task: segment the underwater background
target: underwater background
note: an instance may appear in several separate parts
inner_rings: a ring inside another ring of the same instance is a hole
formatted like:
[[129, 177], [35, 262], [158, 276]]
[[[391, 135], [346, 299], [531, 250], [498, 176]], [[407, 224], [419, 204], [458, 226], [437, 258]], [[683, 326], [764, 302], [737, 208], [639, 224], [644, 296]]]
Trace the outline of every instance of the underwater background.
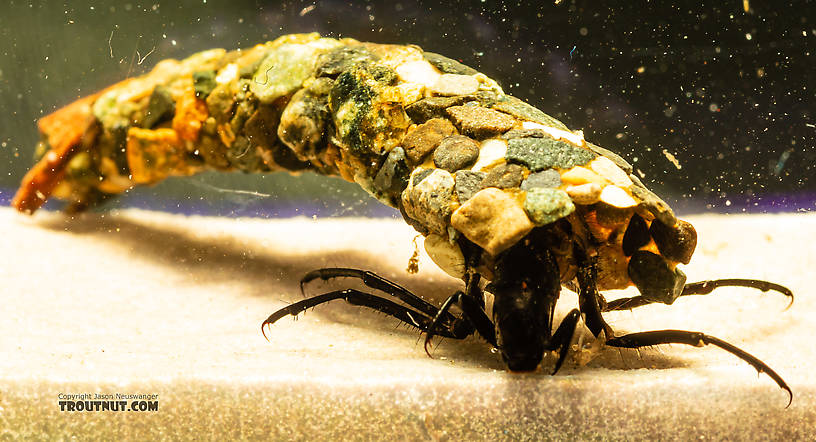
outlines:
[[[816, 55], [816, 1], [780, 3], [736, 0], [677, 5], [666, 2], [618, 2], [613, 6], [570, 0], [503, 2], [483, 0], [455, 2], [373, 1], [357, 2], [331, 0], [278, 2], [197, 0], [173, 2], [65, 1], [5, 1], [0, 8], [0, 202], [7, 206], [21, 178], [32, 163], [37, 136], [36, 120], [73, 100], [128, 77], [146, 73], [162, 58], [183, 58], [195, 52], [216, 47], [244, 49], [284, 34], [316, 31], [327, 37], [348, 37], [380, 43], [414, 44], [460, 61], [498, 81], [506, 93], [522, 99], [585, 134], [586, 139], [618, 153], [631, 162], [644, 183], [682, 214], [708, 212], [731, 213], [746, 212], [809, 211], [816, 208], [816, 98]], [[305, 216], [399, 216], [398, 212], [375, 201], [354, 184], [307, 173], [297, 178], [281, 173], [262, 176], [211, 172], [188, 178], [172, 178], [154, 187], [137, 188], [102, 207], [135, 207], [175, 212], [272, 217]]]

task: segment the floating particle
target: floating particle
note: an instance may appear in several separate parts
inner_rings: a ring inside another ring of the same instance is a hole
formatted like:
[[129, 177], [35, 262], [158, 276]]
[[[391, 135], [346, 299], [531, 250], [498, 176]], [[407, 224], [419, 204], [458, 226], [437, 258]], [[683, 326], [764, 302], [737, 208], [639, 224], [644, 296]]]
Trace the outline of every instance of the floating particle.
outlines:
[[668, 152], [665, 148], [662, 151], [665, 157], [679, 170], [683, 167], [681, 165], [679, 162], [672, 153]]
[[778, 159], [773, 171], [773, 176], [779, 176], [782, 172], [784, 168], [787, 161], [792, 153], [790, 149], [783, 152]]

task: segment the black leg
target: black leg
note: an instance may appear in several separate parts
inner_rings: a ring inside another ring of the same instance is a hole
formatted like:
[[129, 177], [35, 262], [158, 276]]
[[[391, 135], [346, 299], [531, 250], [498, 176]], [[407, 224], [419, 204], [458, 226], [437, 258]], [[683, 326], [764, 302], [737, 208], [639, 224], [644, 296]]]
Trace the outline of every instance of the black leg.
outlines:
[[[478, 330], [480, 335], [492, 345], [496, 346], [495, 330], [492, 323], [485, 313], [479, 285], [480, 274], [469, 272], [466, 278], [466, 292], [472, 294], [478, 291], [479, 301], [469, 298], [465, 301], [460, 301], [459, 296], [465, 293], [458, 292], [451, 296], [439, 309], [403, 287], [372, 272], [349, 268], [324, 268], [309, 272], [301, 279], [300, 286], [303, 294], [305, 284], [317, 279], [327, 280], [340, 277], [349, 277], [356, 278], [369, 287], [394, 296], [419, 311], [410, 316], [410, 321], [405, 319], [407, 312], [413, 311], [385, 299], [357, 291], [378, 300], [373, 304], [363, 304], [367, 306], [383, 312], [383, 301], [387, 302], [389, 311], [384, 312], [411, 325], [420, 321], [414, 318], [418, 312], [422, 312], [422, 318], [430, 322], [417, 327], [428, 334], [425, 344], [426, 353], [430, 339], [435, 335], [463, 339]], [[472, 263], [479, 260], [478, 248], [468, 243], [461, 244], [468, 253], [468, 262]], [[457, 318], [448, 311], [454, 300], [464, 312], [464, 318]], [[352, 304], [356, 302], [343, 296], [336, 295], [317, 304], [335, 299], [345, 299]], [[291, 307], [302, 304], [313, 306], [315, 297], [292, 305]], [[284, 309], [269, 317], [277, 315], [285, 316]], [[394, 306], [401, 308], [399, 312], [394, 312]], [[297, 311], [299, 312], [311, 307], [305, 307]], [[267, 320], [264, 324], [275, 322]], [[339, 291], [334, 294], [348, 291]]]
[[455, 304], [461, 308], [463, 314], [461, 319], [457, 319], [451, 330], [464, 335], [470, 335], [475, 331], [496, 349], [498, 347], [495, 330], [495, 326], [485, 312], [484, 297], [480, 287], [481, 275], [473, 270], [481, 258], [481, 249], [462, 236], [458, 243], [465, 257], [466, 265], [464, 278], [465, 286], [465, 292], [458, 291], [452, 295], [445, 301], [436, 314], [427, 332], [424, 345], [426, 353], [430, 356], [429, 346], [441, 323], [445, 316], [452, 316], [449, 312], [450, 307]]
[[[265, 338], [264, 327], [271, 324], [288, 315], [296, 316], [308, 309], [330, 301], [342, 299], [352, 304], [370, 308], [386, 314], [426, 332], [431, 322], [431, 317], [423, 313], [406, 307], [384, 298], [352, 289], [334, 291], [309, 298], [289, 305], [270, 315], [262, 324], [261, 328]], [[452, 333], [453, 323], [445, 320], [438, 325], [436, 330], [439, 335], [451, 338], [460, 339], [464, 338]]]
[[[686, 284], [680, 296], [697, 295], [703, 295], [711, 293], [715, 289], [721, 287], [744, 287], [755, 288], [765, 292], [772, 290], [781, 293], [791, 299], [788, 308], [792, 305], [794, 296], [791, 290], [781, 285], [761, 280], [745, 279], [719, 279]], [[656, 302], [648, 300], [641, 296], [622, 298], [608, 302], [602, 311], [626, 310], [650, 304]]]
[[776, 291], [790, 298], [788, 308], [793, 304], [794, 298], [793, 292], [788, 288], [778, 284], [762, 280], [746, 279], [720, 279], [718, 280], [710, 280], [686, 284], [681, 296], [692, 295], [702, 295], [711, 293], [715, 288], [731, 286], [734, 287], [746, 287], [759, 289], [763, 292], [767, 292], [771, 290]]
[[427, 331], [424, 345], [426, 353], [431, 356], [429, 346], [434, 336], [441, 334], [436, 332], [444, 327], [442, 323], [442, 319], [444, 315], [449, 314], [450, 307], [455, 304], [460, 307], [463, 313], [462, 318], [457, 320], [450, 329], [451, 332], [463, 338], [477, 331], [482, 338], [494, 347], [498, 347], [494, 325], [485, 312], [483, 307], [471, 296], [466, 295], [465, 292], [457, 291], [444, 302], [438, 313], [433, 319]]
[[[301, 292], [303, 293], [305, 284], [319, 278], [325, 281], [331, 279], [341, 277], [350, 277], [360, 279], [365, 285], [396, 297], [406, 303], [429, 316], [435, 316], [438, 311], [437, 307], [429, 303], [411, 292], [407, 289], [372, 272], [357, 269], [347, 268], [324, 268], [308, 272], [301, 280], [300, 284]], [[451, 317], [445, 319], [454, 319]]]
[[443, 304], [433, 319], [427, 331], [424, 346], [427, 355], [431, 355], [428, 347], [442, 324], [444, 317], [450, 315], [449, 310], [452, 305], [456, 304], [463, 312], [462, 318], [455, 320], [452, 330], [461, 335], [467, 336], [477, 331], [480, 335], [484, 339], [494, 347], [498, 347], [494, 325], [485, 312], [484, 307], [480, 301], [482, 297], [481, 290], [478, 286], [480, 275], [474, 274], [469, 277], [466, 289], [468, 293], [458, 291], [449, 297]]
[[595, 259], [586, 257], [585, 253], [576, 244], [576, 255], [579, 260], [579, 265], [577, 273], [577, 277], [579, 288], [579, 306], [580, 310], [585, 316], [586, 325], [596, 338], [599, 336], [601, 331], [605, 331], [607, 336], [612, 336], [612, 329], [605, 321], [601, 315], [602, 309], [600, 301], [602, 297], [597, 288], [597, 271]]
[[[429, 347], [433, 337], [438, 334], [436, 331], [441, 329], [443, 316], [451, 315], [449, 312], [450, 307], [454, 304], [458, 304], [460, 299], [463, 295], [463, 292], [458, 291], [446, 299], [446, 300], [439, 309], [438, 313], [433, 318], [427, 329], [424, 344], [424, 348], [428, 356], [432, 358]], [[471, 323], [464, 320], [459, 320], [457, 331], [465, 336], [469, 336], [475, 330]]]
[[460, 297], [458, 306], [462, 309], [464, 315], [472, 324], [481, 337], [495, 348], [499, 347], [496, 338], [495, 326], [484, 310], [484, 306], [476, 302], [473, 297], [464, 295]]
[[562, 321], [551, 338], [547, 349], [551, 351], [559, 350], [559, 358], [551, 375], [556, 374], [562, 365], [568, 353], [580, 314], [579, 310], [573, 309]]
[[635, 348], [674, 343], [700, 347], [711, 344], [720, 348], [736, 356], [751, 365], [760, 373], [766, 373], [784, 390], [789, 394], [789, 406], [792, 401], [793, 394], [786, 382], [773, 370], [766, 364], [754, 356], [739, 348], [721, 339], [698, 332], [678, 330], [660, 330], [628, 334], [607, 340], [606, 344], [613, 347]]

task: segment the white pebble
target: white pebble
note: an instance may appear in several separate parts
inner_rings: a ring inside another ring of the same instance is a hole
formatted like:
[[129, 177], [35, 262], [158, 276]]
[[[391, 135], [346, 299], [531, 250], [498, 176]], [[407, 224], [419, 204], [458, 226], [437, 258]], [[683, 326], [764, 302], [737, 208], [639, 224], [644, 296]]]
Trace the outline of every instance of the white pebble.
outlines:
[[498, 139], [488, 139], [483, 142], [480, 148], [479, 158], [471, 169], [473, 171], [480, 171], [500, 160], [504, 160], [507, 150], [507, 145], [506, 141]]
[[636, 206], [637, 202], [624, 190], [614, 185], [610, 185], [603, 188], [600, 196], [600, 200], [609, 205], [620, 208], [626, 208]]
[[567, 186], [566, 191], [575, 204], [587, 205], [594, 204], [600, 200], [603, 187], [596, 183], [589, 183], [575, 186]]
[[414, 61], [410, 61], [397, 66], [396, 71], [398, 75], [403, 81], [417, 83], [424, 85], [426, 87], [430, 87], [438, 81], [440, 75], [431, 64], [424, 60], [418, 60]]
[[613, 162], [609, 159], [603, 156], [599, 156], [588, 165], [594, 171], [608, 180], [618, 186], [627, 187], [633, 184], [627, 173], [625, 172]]
[[424, 246], [427, 253], [432, 260], [444, 271], [449, 275], [460, 280], [464, 275], [465, 269], [465, 260], [460, 248], [456, 244], [452, 244], [447, 238], [436, 234], [429, 234], [424, 241]]

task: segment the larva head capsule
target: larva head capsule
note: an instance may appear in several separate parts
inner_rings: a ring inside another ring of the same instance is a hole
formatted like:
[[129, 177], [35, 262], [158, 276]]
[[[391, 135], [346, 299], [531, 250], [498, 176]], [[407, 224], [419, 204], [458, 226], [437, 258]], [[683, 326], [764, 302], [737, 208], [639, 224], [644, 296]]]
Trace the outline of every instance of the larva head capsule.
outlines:
[[560, 278], [558, 266], [554, 256], [547, 248], [536, 247], [537, 233], [548, 235], [547, 231], [535, 232], [497, 257], [494, 268], [494, 279], [487, 289], [495, 296], [492, 310], [496, 333], [496, 340], [502, 357], [511, 371], [528, 371], [535, 370], [542, 360], [545, 351], [552, 349], [551, 338], [554, 309], [560, 290]]

